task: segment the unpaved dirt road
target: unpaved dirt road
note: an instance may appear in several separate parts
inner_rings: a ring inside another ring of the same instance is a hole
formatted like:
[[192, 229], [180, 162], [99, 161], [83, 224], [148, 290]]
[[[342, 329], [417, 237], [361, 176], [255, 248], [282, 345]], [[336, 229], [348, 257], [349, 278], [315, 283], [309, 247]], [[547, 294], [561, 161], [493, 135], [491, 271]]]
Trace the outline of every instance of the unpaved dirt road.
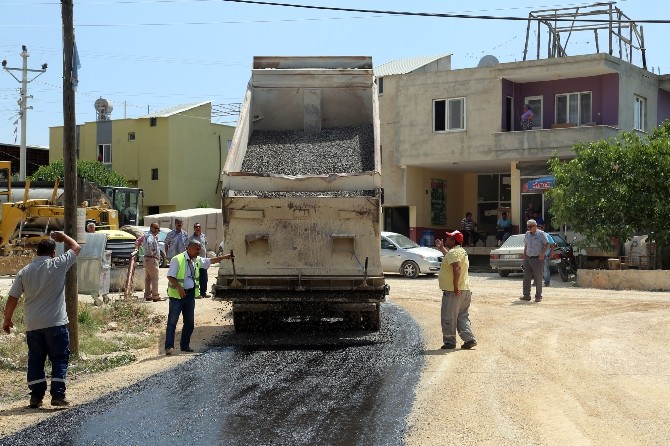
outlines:
[[471, 318], [479, 344], [474, 350], [445, 353], [439, 350], [441, 342], [438, 320], [440, 301], [434, 291], [436, 280], [422, 279], [413, 286], [399, 279], [391, 281], [393, 301], [407, 309], [424, 329], [426, 362], [410, 418], [407, 445], [668, 445], [670, 437], [670, 296], [666, 293], [580, 289], [554, 280], [551, 287], [544, 289], [542, 303], [521, 302], [521, 275], [503, 279], [494, 274], [472, 274], [473, 300]]
[[[412, 445], [667, 445], [670, 434], [670, 296], [666, 293], [581, 289], [555, 281], [544, 293], [544, 301], [538, 304], [519, 301], [522, 277], [514, 276], [503, 279], [494, 274], [470, 274], [473, 297], [471, 320], [479, 345], [471, 351], [443, 351], [439, 322], [440, 295], [436, 278], [427, 277], [411, 280], [388, 276], [391, 289], [390, 301], [404, 308], [423, 329], [425, 365], [416, 389], [404, 444]], [[138, 363], [90, 378], [69, 382], [69, 397], [76, 402], [86, 402], [187, 360], [192, 355], [162, 356], [159, 345]], [[207, 341], [231, 329], [226, 304], [201, 299], [197, 304], [194, 347], [204, 349]], [[0, 437], [50, 416], [51, 410], [32, 411], [25, 408], [25, 401], [0, 407]], [[165, 311], [159, 304], [152, 304], [157, 311]]]

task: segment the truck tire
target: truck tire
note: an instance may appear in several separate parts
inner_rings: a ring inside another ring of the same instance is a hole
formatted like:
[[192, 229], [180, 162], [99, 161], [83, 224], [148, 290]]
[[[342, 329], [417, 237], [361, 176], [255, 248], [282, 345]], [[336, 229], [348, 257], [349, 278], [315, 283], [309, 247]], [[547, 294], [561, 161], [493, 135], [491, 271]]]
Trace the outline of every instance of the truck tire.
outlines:
[[161, 268], [168, 267], [169, 265], [165, 253], [161, 252], [160, 254], [159, 267]]
[[567, 282], [569, 278], [569, 276], [566, 265], [563, 262], [559, 263], [558, 268], [561, 279], [563, 282]]
[[505, 270], [498, 270], [498, 273], [500, 277], [508, 277], [510, 273], [509, 271]]
[[420, 270], [418, 264], [413, 261], [409, 260], [401, 264], [401, 273], [404, 277], [413, 279], [419, 276]]
[[249, 331], [253, 324], [253, 316], [251, 312], [241, 311], [233, 311], [233, 324], [236, 332], [242, 332]]
[[380, 310], [380, 305], [376, 303], [375, 309], [371, 311], [367, 311], [362, 313], [362, 324], [363, 328], [375, 332], [380, 330], [381, 323]]

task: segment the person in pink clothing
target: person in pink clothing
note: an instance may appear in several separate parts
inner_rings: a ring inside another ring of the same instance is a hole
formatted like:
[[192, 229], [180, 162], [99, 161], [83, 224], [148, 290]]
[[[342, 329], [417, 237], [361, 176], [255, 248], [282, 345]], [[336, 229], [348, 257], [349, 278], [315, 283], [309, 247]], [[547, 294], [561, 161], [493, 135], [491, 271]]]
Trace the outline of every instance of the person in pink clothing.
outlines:
[[523, 112], [521, 115], [521, 126], [522, 130], [531, 130], [533, 125], [532, 123], [534, 116], [534, 114], [532, 110], [527, 103], [524, 106]]

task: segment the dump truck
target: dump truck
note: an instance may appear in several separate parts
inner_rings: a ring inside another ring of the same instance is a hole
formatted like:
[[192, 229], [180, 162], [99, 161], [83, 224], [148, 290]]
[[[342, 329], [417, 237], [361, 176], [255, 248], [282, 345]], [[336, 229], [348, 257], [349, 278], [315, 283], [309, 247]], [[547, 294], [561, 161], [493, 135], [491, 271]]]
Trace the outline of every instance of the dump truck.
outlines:
[[320, 323], [343, 320], [353, 328], [377, 331], [380, 327], [380, 304], [388, 293], [380, 262], [380, 221], [382, 201], [378, 107], [371, 57], [255, 57], [239, 119], [221, 177], [225, 248], [234, 254], [234, 261], [221, 261], [216, 284], [212, 286], [213, 297], [232, 302], [232, 314], [235, 330], [244, 330], [272, 327], [277, 322], [316, 320]]

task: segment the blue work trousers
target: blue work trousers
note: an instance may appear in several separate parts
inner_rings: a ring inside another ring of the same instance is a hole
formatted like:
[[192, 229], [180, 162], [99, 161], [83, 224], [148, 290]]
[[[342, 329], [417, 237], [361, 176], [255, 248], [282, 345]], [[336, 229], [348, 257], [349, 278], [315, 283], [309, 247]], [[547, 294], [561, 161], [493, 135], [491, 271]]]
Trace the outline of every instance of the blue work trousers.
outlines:
[[167, 321], [165, 345], [165, 349], [174, 348], [174, 341], [177, 323], [179, 319], [180, 313], [183, 317], [183, 325], [180, 342], [180, 349], [190, 347], [190, 339], [194, 329], [194, 320], [195, 296], [196, 288], [185, 289], [186, 295], [180, 299], [169, 297], [169, 312]]
[[208, 271], [209, 270], [200, 267], [199, 272], [199, 284], [200, 286], [199, 295], [203, 297], [207, 295], [208, 277], [207, 273]]
[[70, 351], [69, 347], [70, 343], [68, 325], [62, 325], [41, 329], [26, 331], [26, 340], [28, 347], [28, 367], [27, 376], [28, 386], [31, 391], [31, 396], [40, 398], [45, 395], [47, 388], [45, 369], [46, 358], [48, 357], [52, 365], [51, 376], [51, 396], [56, 397], [64, 397], [66, 389], [66, 380]]
[[543, 276], [544, 280], [544, 285], [546, 286], [550, 285], [551, 277], [550, 262], [551, 260], [548, 255], [545, 258], [544, 272]]

